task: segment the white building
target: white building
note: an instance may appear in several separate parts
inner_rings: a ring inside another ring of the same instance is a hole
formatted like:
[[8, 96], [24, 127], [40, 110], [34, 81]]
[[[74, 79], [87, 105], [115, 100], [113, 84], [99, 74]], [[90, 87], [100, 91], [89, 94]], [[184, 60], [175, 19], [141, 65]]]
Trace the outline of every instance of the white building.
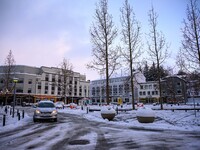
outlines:
[[[129, 76], [125, 76], [123, 77], [118, 77], [109, 79], [109, 83], [110, 89], [109, 89], [111, 101], [113, 103], [117, 103], [118, 99], [118, 98], [122, 98], [123, 102], [130, 103], [132, 102], [131, 87], [130, 81], [130, 77]], [[102, 80], [97, 80], [91, 81], [90, 86], [90, 96], [92, 99], [93, 103], [106, 103], [106, 79], [100, 79]], [[145, 82], [146, 79], [142, 73], [138, 71], [137, 71], [135, 72], [134, 73], [134, 100], [137, 101], [139, 100], [138, 90], [140, 84]]]
[[[16, 85], [16, 91], [18, 104], [31, 99], [32, 102], [36, 102], [38, 100], [45, 99], [49, 99], [53, 101], [59, 100], [63, 99], [63, 88], [60, 87], [63, 81], [62, 76], [61, 69], [53, 67], [47, 67], [43, 66], [39, 68], [37, 67], [33, 67], [21, 65], [15, 65], [15, 71], [11, 73], [13, 77], [18, 78], [18, 81]], [[71, 101], [78, 103], [78, 100], [85, 97], [89, 97], [89, 89], [90, 81], [86, 81], [86, 76], [81, 74], [77, 72], [73, 72], [71, 76], [70, 77], [69, 82], [66, 86], [67, 88], [65, 89], [70, 89], [69, 92], [64, 92], [66, 93], [66, 97], [65, 99], [66, 103], [73, 102]], [[2, 91], [0, 96], [0, 100], [3, 100], [2, 96], [6, 95], [2, 92], [5, 91], [3, 75], [4, 74], [3, 70], [3, 66], [0, 66], [0, 91]], [[14, 91], [10, 91], [11, 96], [13, 92]], [[12, 84], [11, 82], [11, 86], [13, 86]]]
[[139, 101], [145, 103], [149, 103], [158, 102], [159, 98], [159, 94], [160, 96], [159, 92], [158, 83], [157, 81], [147, 81], [149, 82], [141, 83], [138, 90], [139, 96]]

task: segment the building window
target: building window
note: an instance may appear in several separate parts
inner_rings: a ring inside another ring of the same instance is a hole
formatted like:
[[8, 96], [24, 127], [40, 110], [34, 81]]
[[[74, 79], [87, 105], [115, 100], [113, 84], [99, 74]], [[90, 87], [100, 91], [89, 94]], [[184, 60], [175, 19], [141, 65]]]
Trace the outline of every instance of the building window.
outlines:
[[32, 93], [31, 89], [28, 89], [28, 93]]
[[116, 95], [117, 95], [117, 85], [114, 85], [113, 88], [113, 94]]
[[181, 90], [177, 90], [177, 94], [182, 94], [182, 91]]
[[158, 91], [155, 91], [156, 95], [158, 95]]
[[72, 84], [72, 80], [71, 81], [70, 79], [69, 84]]
[[119, 94], [122, 94], [123, 92], [123, 85], [119, 85]]
[[48, 92], [48, 86], [45, 86], [45, 94], [49, 93]]
[[49, 81], [49, 78], [48, 73], [45, 77], [45, 81]]
[[142, 92], [140, 90], [139, 94], [142, 95]]
[[167, 92], [164, 91], [161, 93], [165, 94]]
[[146, 93], [147, 92], [143, 91], [143, 95], [146, 95]]
[[178, 82], [177, 85], [180, 86], [181, 86], [181, 82]]
[[32, 84], [32, 79], [29, 79], [28, 84]]
[[148, 95], [150, 95], [150, 91], [148, 91]]
[[24, 79], [19, 79], [17, 83], [24, 83]]
[[53, 77], [52, 80], [52, 82], [55, 82], [55, 77]]
[[16, 89], [16, 93], [23, 93], [23, 89]]
[[113, 92], [112, 90], [112, 86], [109, 86], [109, 92], [111, 96]]
[[141, 84], [140, 89], [143, 89], [143, 85], [142, 86]]
[[38, 85], [38, 89], [41, 89], [41, 85]]
[[129, 84], [125, 84], [125, 85], [124, 89], [126, 94], [129, 93]]
[[82, 92], [82, 86], [79, 86], [79, 91]]

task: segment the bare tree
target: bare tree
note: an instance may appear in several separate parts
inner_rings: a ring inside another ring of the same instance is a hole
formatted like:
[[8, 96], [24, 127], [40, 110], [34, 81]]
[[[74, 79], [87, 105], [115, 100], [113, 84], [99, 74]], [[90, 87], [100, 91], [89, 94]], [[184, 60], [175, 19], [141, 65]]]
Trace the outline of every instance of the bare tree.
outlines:
[[195, 0], [190, 0], [190, 2], [187, 6], [187, 19], [185, 19], [183, 20], [184, 28], [181, 29], [183, 35], [182, 46], [182, 53], [181, 53], [186, 60], [186, 62], [185, 62], [187, 66], [186, 65], [187, 70], [193, 68], [191, 69], [196, 69], [200, 67], [200, 10], [197, 3], [199, 1]]
[[161, 90], [161, 78], [160, 67], [161, 65], [168, 56], [168, 43], [167, 45], [166, 40], [162, 32], [158, 32], [157, 26], [158, 24], [157, 20], [158, 16], [158, 15], [154, 10], [153, 5], [152, 8], [149, 12], [149, 19], [150, 33], [148, 34], [149, 40], [147, 40], [148, 47], [148, 51], [150, 58], [151, 56], [152, 61], [156, 62], [158, 78], [159, 86], [160, 101], [161, 105], [161, 109], [163, 109], [163, 104]]
[[62, 97], [64, 97], [64, 101], [66, 104], [66, 97], [67, 95], [71, 95], [73, 91], [73, 86], [72, 88], [73, 82], [73, 65], [69, 62], [70, 61], [64, 58], [60, 65], [60, 70], [58, 74], [59, 74], [58, 81], [58, 88], [62, 93]]
[[12, 84], [11, 85], [14, 76], [15, 62], [13, 54], [11, 50], [10, 50], [5, 60], [5, 62], [3, 68], [3, 72], [2, 76], [3, 82], [4, 84], [2, 90], [3, 88], [3, 93], [5, 93], [6, 97], [5, 101], [5, 105], [7, 105], [7, 103], [8, 95], [7, 95], [10, 91], [11, 93], [13, 89]]
[[95, 20], [92, 25], [90, 29], [91, 41], [93, 45], [92, 54], [94, 58], [93, 59], [87, 66], [89, 68], [97, 70], [100, 74], [104, 73], [106, 76], [106, 98], [108, 105], [110, 101], [109, 98], [110, 98], [109, 93], [109, 79], [110, 77], [117, 68], [119, 64], [118, 60], [119, 56], [119, 50], [113, 47], [113, 42], [117, 35], [117, 30], [114, 26], [114, 24], [112, 20], [112, 16], [108, 13], [108, 1], [106, 0], [99, 0], [101, 1], [97, 4], [95, 13], [94, 18]]
[[186, 69], [186, 67], [185, 58], [184, 58], [182, 49], [180, 49], [177, 54], [176, 59], [176, 63], [178, 67], [180, 70], [181, 71], [186, 71], [189, 69]]
[[141, 55], [140, 46], [140, 27], [138, 22], [135, 18], [135, 13], [134, 15], [133, 9], [128, 2], [128, 0], [125, 0], [125, 2], [122, 8], [120, 9], [121, 13], [121, 17], [122, 33], [122, 40], [124, 44], [124, 49], [122, 49], [122, 54], [125, 59], [125, 62], [128, 64], [129, 68], [131, 85], [132, 101], [132, 105], [133, 109], [135, 109], [134, 100], [134, 85], [133, 80], [134, 76], [133, 71], [134, 71], [133, 67], [133, 63], [137, 61], [135, 60]]

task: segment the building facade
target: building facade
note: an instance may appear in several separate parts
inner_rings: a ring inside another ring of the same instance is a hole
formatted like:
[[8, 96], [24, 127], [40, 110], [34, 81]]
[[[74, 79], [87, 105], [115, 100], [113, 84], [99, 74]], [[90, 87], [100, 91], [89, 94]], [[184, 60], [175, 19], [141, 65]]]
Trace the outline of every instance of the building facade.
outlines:
[[149, 82], [142, 83], [140, 84], [138, 92], [139, 94], [139, 102], [146, 103], [150, 103], [159, 102], [159, 97], [160, 97], [159, 93], [158, 82], [156, 81], [147, 81]]
[[[109, 81], [109, 85], [110, 99], [111, 103], [117, 103], [119, 98], [123, 100], [123, 102], [130, 103], [132, 103], [132, 100], [130, 78], [129, 76], [125, 76], [123, 77], [110, 78]], [[90, 86], [90, 98], [92, 99], [93, 103], [106, 103], [106, 79], [100, 79], [102, 80], [97, 80], [91, 81]], [[145, 78], [143, 74], [141, 72], [137, 71], [138, 72], [134, 72], [134, 100], [137, 101], [139, 100], [138, 91], [139, 85], [140, 83], [144, 83], [146, 79]]]
[[163, 102], [170, 103], [185, 103], [187, 100], [187, 86], [186, 81], [182, 78], [178, 76], [174, 76], [176, 75], [172, 76], [169, 76], [162, 79], [161, 84], [161, 97], [163, 98]]
[[[62, 100], [66, 103], [74, 102], [77, 103], [79, 99], [90, 96], [89, 95], [89, 89], [90, 81], [86, 81], [86, 76], [76, 72], [73, 72], [70, 77], [68, 77], [69, 82], [66, 82], [65, 86], [63, 83], [63, 77], [62, 72], [60, 68], [51, 67], [47, 67], [43, 66], [38, 68], [38, 67], [25, 66], [21, 65], [16, 65], [14, 71], [15, 69], [15, 71], [11, 73], [13, 78], [14, 77], [18, 79], [18, 81], [16, 84], [16, 89], [17, 103], [28, 102], [36, 102], [43, 99], [49, 99], [53, 101]], [[8, 103], [12, 102], [13, 90], [9, 91], [6, 90], [4, 86], [4, 82], [3, 75], [4, 75], [3, 68], [5, 66], [0, 66], [0, 82], [1, 100], [3, 103], [5, 99], [5, 95], [10, 97], [10, 100], [8, 97]], [[64, 93], [63, 90], [67, 90]], [[9, 83], [11, 84], [12, 87], [13, 83]], [[66, 88], [63, 88], [63, 84], [65, 87]], [[65, 93], [65, 95], [62, 94]]]

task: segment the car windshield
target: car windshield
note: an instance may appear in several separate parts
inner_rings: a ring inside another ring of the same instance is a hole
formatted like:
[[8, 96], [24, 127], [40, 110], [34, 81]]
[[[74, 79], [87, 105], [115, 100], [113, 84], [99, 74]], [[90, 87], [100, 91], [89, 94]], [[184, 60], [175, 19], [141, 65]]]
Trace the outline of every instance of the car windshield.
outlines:
[[55, 107], [53, 103], [40, 103], [39, 102], [38, 107], [47, 108], [51, 108]]

